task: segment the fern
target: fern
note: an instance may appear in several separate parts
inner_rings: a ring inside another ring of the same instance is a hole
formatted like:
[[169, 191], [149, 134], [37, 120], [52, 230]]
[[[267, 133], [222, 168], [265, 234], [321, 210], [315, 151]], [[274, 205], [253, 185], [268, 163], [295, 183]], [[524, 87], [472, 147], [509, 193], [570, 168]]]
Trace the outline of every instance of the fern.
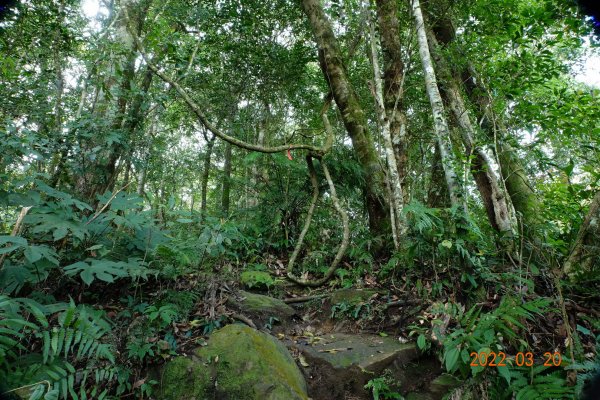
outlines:
[[420, 233], [431, 231], [441, 226], [442, 222], [438, 216], [439, 210], [434, 208], [429, 208], [422, 203], [416, 200], [413, 200], [403, 208], [403, 212], [412, 222], [412, 226]]
[[[45, 399], [71, 399], [103, 398], [109, 392], [100, 390], [101, 386], [114, 379], [114, 366], [115, 360], [111, 346], [103, 341], [111, 329], [110, 324], [102, 317], [101, 313], [84, 306], [76, 306], [74, 302], [43, 305], [30, 299], [16, 298], [0, 295], [0, 378], [13, 387], [30, 386], [30, 400]], [[48, 316], [55, 316], [50, 324]]]

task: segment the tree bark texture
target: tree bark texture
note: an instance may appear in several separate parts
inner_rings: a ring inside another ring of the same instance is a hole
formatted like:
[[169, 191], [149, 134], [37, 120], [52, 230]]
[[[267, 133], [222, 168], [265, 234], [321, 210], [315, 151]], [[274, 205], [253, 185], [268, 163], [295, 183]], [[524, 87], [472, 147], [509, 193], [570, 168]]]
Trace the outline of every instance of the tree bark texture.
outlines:
[[438, 40], [432, 31], [426, 26], [431, 54], [433, 54], [437, 69], [441, 92], [445, 102], [449, 107], [460, 130], [462, 139], [470, 165], [470, 168], [479, 191], [491, 225], [496, 231], [509, 236], [516, 230], [511, 221], [507, 200], [498, 180], [488, 156], [483, 148], [475, 144], [475, 130], [463, 99], [460, 84], [452, 74], [438, 44]]
[[232, 164], [232, 145], [229, 143], [227, 143], [225, 148], [223, 178], [222, 187], [221, 210], [223, 215], [226, 217], [229, 215], [230, 203], [231, 180]]
[[[463, 82], [465, 91], [470, 101], [475, 107], [477, 120], [480, 121], [480, 126], [490, 142], [494, 143], [500, 169], [500, 174], [514, 210], [520, 215], [526, 231], [531, 230], [539, 223], [539, 201], [523, 165], [521, 158], [507, 140], [506, 129], [501, 121], [496, 121], [492, 110], [492, 101], [482, 80], [478, 77], [472, 64], [468, 62], [466, 68], [460, 68], [458, 64], [450, 64], [450, 68], [455, 80]], [[450, 16], [446, 14], [432, 17], [432, 28], [439, 43], [445, 46], [455, 41], [455, 30]]]
[[383, 60], [384, 102], [388, 118], [390, 122], [390, 132], [395, 154], [399, 176], [401, 183], [405, 181], [407, 174], [408, 163], [406, 127], [407, 123], [403, 100], [404, 63], [402, 58], [399, 22], [397, 14], [398, 10], [397, 2], [393, 0], [376, 0], [376, 7], [377, 17], [380, 34], [380, 42], [382, 50]]
[[[370, 45], [370, 58], [374, 75], [374, 95], [379, 128], [381, 129], [384, 140], [384, 145], [389, 173], [388, 178], [391, 193], [390, 200], [392, 207], [390, 214], [392, 218], [392, 233], [396, 250], [402, 238], [407, 231], [407, 227], [403, 217], [403, 191], [396, 160], [396, 156], [392, 142], [390, 113], [386, 113], [386, 106], [384, 103], [384, 92], [381, 77], [382, 76], [381, 69], [379, 65], [377, 39], [375, 33], [375, 28], [371, 18], [368, 18]], [[365, 12], [369, 15], [370, 11], [366, 6]], [[395, 111], [395, 104], [392, 109], [387, 111]]]
[[443, 167], [439, 149], [436, 145], [432, 161], [431, 172], [431, 176], [427, 196], [427, 206], [434, 208], [445, 208], [450, 206], [448, 190], [445, 180]]
[[563, 272], [568, 275], [572, 274], [578, 271], [591, 271], [593, 267], [599, 268], [600, 262], [600, 191], [598, 191], [592, 200], [589, 210], [581, 226], [574, 244], [573, 245], [569, 256], [563, 267]]
[[449, 130], [445, 115], [443, 102], [437, 84], [436, 75], [434, 70], [429, 48], [424, 21], [420, 5], [419, 0], [412, 0], [412, 9], [416, 27], [419, 51], [425, 78], [426, 87], [432, 110], [436, 139], [440, 154], [446, 182], [448, 189], [452, 206], [461, 208], [466, 212], [466, 206], [464, 192], [457, 175], [454, 169], [456, 165], [452, 152]]
[[340, 111], [344, 125], [349, 135], [365, 176], [365, 186], [366, 204], [371, 232], [376, 235], [389, 234], [390, 227], [388, 206], [384, 196], [385, 190], [385, 179], [373, 141], [372, 137], [368, 131], [366, 118], [353, 87], [349, 81], [340, 50], [330, 22], [323, 10], [320, 0], [302, 0], [302, 7], [309, 21], [318, 46], [320, 67], [333, 95], [335, 101]]
[[201, 218], [205, 217], [207, 209], [207, 197], [208, 183], [210, 175], [212, 153], [215, 141], [215, 137], [214, 135], [209, 139], [207, 140], [206, 151], [204, 158], [203, 165], [203, 169], [201, 181]]

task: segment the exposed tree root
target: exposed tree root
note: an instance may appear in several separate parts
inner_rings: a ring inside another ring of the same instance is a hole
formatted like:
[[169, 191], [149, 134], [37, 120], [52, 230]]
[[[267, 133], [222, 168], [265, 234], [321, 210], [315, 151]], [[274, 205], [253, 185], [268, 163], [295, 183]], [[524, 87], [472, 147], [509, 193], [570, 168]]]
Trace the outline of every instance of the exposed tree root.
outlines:
[[[304, 238], [310, 226], [315, 207], [319, 194], [316, 174], [312, 160], [312, 155], [308, 155], [306, 158], [313, 188], [313, 194], [303, 229], [288, 263], [287, 271], [287, 275], [289, 279], [299, 285], [314, 287], [320, 286], [327, 282], [334, 274], [348, 246], [349, 240], [349, 227], [348, 216], [341, 206], [338, 199], [335, 188], [327, 167], [323, 160], [320, 160], [323, 171], [329, 186], [331, 198], [335, 208], [341, 218], [343, 233], [342, 241], [334, 259], [322, 278], [315, 280], [308, 280], [300, 278], [294, 275], [293, 270], [295, 262], [303, 244]], [[330, 129], [325, 115], [322, 115], [327, 128]]]
[[283, 300], [286, 304], [290, 304], [306, 302], [310, 301], [324, 298], [329, 296], [331, 294], [317, 294], [319, 295], [299, 296], [300, 297], [287, 298]]

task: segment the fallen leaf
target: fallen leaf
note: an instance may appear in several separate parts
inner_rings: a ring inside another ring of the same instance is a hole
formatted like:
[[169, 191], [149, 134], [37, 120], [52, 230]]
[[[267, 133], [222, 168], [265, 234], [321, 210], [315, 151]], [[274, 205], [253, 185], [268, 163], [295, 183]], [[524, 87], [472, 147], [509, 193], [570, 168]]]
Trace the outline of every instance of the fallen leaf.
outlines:
[[135, 389], [141, 386], [146, 382], [147, 378], [148, 377], [141, 379], [137, 381], [132, 385], [132, 389]]
[[299, 354], [298, 357], [299, 362], [301, 366], [305, 367], [309, 367], [310, 366], [307, 362], [303, 355], [301, 354]]

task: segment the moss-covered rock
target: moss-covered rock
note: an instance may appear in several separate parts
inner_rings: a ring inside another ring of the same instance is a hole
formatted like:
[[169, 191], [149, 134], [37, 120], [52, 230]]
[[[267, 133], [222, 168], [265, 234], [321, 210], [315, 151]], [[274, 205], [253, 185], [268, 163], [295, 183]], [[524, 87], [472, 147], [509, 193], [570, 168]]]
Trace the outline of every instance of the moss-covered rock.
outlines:
[[277, 318], [281, 326], [285, 326], [291, 321], [291, 317], [297, 312], [290, 306], [279, 299], [263, 295], [242, 291], [240, 291], [237, 297], [230, 297], [228, 302], [230, 306], [236, 309], [242, 314], [250, 317], [257, 326], [261, 329], [267, 323], [271, 324], [273, 320], [271, 318]]
[[346, 289], [340, 289], [332, 293], [330, 299], [331, 303], [334, 304], [344, 303], [354, 305], [359, 303], [368, 301], [377, 291], [369, 289], [358, 289], [348, 288]]
[[235, 324], [224, 327], [210, 337], [208, 345], [197, 350], [195, 355], [189, 358], [179, 357], [167, 363], [162, 372], [160, 389], [158, 399], [167, 400], [204, 400], [212, 399], [235, 400], [308, 400], [306, 384], [302, 374], [285, 346], [271, 336], [243, 325]]

